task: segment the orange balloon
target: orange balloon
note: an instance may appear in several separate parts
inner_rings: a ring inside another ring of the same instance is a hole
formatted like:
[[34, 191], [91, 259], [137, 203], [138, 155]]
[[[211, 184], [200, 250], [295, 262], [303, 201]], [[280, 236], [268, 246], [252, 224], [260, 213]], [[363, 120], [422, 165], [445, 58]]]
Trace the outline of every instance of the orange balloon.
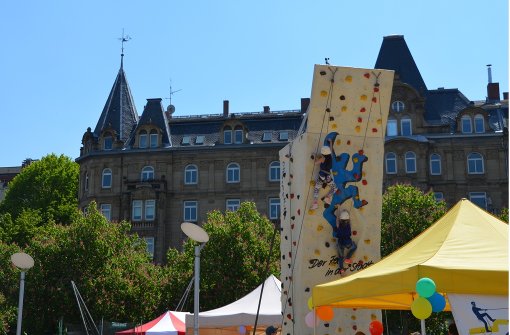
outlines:
[[328, 321], [332, 320], [334, 316], [334, 313], [333, 308], [332, 308], [328, 306], [322, 306], [317, 308], [316, 313], [317, 315], [321, 320]]

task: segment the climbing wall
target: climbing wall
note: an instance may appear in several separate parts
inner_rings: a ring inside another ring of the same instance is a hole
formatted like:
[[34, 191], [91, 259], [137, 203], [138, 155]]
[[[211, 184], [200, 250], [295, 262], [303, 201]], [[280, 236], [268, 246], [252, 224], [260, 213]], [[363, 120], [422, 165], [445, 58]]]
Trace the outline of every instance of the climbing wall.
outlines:
[[[314, 324], [317, 334], [354, 334], [358, 331], [369, 334], [369, 323], [375, 319], [381, 320], [381, 312], [376, 310], [335, 309], [328, 307], [312, 309], [311, 290], [314, 285], [333, 281], [352, 274], [380, 260], [380, 224], [381, 216], [384, 140], [393, 80], [393, 71], [315, 65], [310, 103], [304, 132], [279, 152], [282, 165], [281, 204], [282, 211], [281, 256], [282, 305], [283, 316], [282, 335], [314, 334]], [[328, 188], [320, 188], [317, 209], [311, 209], [314, 184], [319, 168], [314, 159], [322, 146], [330, 144], [334, 152], [333, 167], [333, 177], [338, 188], [329, 205], [321, 199], [327, 194]], [[351, 220], [352, 239], [357, 245], [357, 249], [351, 258], [352, 264], [346, 264], [340, 269], [337, 256], [336, 239], [333, 235], [333, 227], [336, 223], [334, 214], [336, 208], [349, 210]]]

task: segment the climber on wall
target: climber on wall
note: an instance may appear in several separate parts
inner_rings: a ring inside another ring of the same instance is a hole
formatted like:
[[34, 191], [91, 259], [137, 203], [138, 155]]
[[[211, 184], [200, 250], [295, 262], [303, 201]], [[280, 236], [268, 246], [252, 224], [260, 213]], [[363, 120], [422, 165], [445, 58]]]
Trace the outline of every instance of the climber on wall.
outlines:
[[324, 207], [327, 208], [330, 204], [334, 193], [336, 192], [337, 188], [332, 175], [333, 157], [335, 157], [332, 138], [328, 140], [328, 145], [321, 147], [320, 154], [317, 154], [315, 158], [315, 164], [319, 164], [319, 171], [315, 182], [313, 194], [313, 202], [310, 208], [313, 210], [318, 208], [318, 203], [319, 191], [321, 187], [325, 188], [329, 185], [329, 190], [328, 194], [324, 198]]
[[353, 263], [351, 258], [357, 247], [356, 243], [351, 239], [351, 232], [350, 215], [348, 211], [344, 209], [340, 209], [339, 207], [335, 210], [336, 222], [336, 227], [334, 230], [334, 235], [337, 239], [338, 259], [338, 264], [341, 274], [345, 271], [343, 267], [344, 263], [349, 264]]

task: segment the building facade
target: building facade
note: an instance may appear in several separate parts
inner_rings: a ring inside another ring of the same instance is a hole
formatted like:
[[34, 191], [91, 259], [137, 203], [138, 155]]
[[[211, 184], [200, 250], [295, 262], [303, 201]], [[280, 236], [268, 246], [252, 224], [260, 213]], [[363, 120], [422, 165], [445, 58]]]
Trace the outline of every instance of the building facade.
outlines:
[[[279, 150], [299, 135], [306, 126], [306, 114], [309, 98], [301, 99], [301, 109], [273, 112], [267, 105], [261, 112], [236, 114], [229, 112], [229, 101], [223, 101], [223, 110], [221, 114], [175, 117], [173, 105], [164, 110], [160, 99], [148, 99], [141, 116], [137, 113], [121, 61], [121, 67], [95, 129], [88, 128], [83, 137], [80, 155], [76, 160], [80, 166], [79, 206], [83, 209], [94, 200], [103, 214], [112, 221], [129, 220], [132, 224], [132, 230], [146, 240], [156, 263], [163, 263], [168, 247], [178, 247], [184, 237], [179, 224], [185, 221], [201, 223], [210, 210], [234, 210], [244, 201], [254, 201], [261, 214], [278, 221], [280, 212], [280, 175]], [[468, 198], [482, 207], [495, 212], [508, 205], [508, 96], [500, 100], [498, 83], [489, 83], [487, 100], [470, 102], [458, 89], [428, 90], [402, 36], [386, 36], [383, 41], [375, 67], [396, 71], [386, 138], [384, 166], [385, 172], [384, 187], [397, 183], [409, 183], [427, 191], [435, 192], [436, 197], [452, 205], [461, 198]]]

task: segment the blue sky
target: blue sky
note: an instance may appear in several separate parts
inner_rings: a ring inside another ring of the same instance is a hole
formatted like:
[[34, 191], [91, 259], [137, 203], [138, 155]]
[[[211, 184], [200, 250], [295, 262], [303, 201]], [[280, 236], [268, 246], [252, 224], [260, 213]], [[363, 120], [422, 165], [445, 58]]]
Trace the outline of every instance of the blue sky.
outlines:
[[417, 1], [401, 0], [369, 1], [236, 0], [198, 1], [161, 0], [138, 1], [98, 0], [78, 1], [0, 1], [0, 29], [2, 33], [0, 59], [0, 111], [2, 119], [0, 167], [19, 166], [25, 158], [39, 159], [50, 153], [63, 154], [74, 159], [78, 157], [82, 136], [88, 127], [94, 129], [119, 69], [122, 30], [132, 38], [125, 46], [124, 68], [140, 115], [147, 98], [163, 98], [165, 108], [169, 101], [170, 82], [174, 91], [171, 102], [176, 108], [176, 115], [209, 114], [222, 113], [222, 100], [229, 100], [231, 113], [258, 112], [267, 104], [273, 110], [299, 109], [301, 98], [310, 96], [313, 65], [324, 62], [326, 56], [334, 66], [374, 67], [383, 36], [397, 34], [404, 36], [428, 88], [459, 88], [470, 100], [482, 100], [486, 97], [487, 74], [486, 64], [492, 64], [493, 82], [500, 82], [500, 92], [508, 91], [508, 1], [442, 0]]

